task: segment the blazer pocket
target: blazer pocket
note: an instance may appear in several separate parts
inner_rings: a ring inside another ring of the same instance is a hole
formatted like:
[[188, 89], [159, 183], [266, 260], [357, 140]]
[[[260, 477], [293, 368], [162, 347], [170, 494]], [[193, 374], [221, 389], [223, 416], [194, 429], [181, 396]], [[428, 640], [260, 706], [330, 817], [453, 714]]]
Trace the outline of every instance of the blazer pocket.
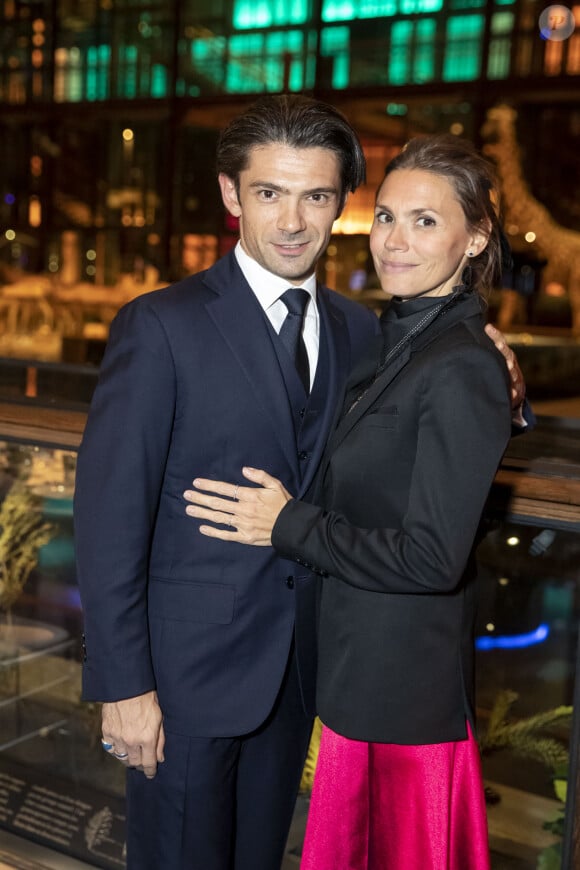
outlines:
[[371, 426], [389, 429], [398, 429], [399, 419], [399, 412], [397, 406], [390, 406], [374, 409], [367, 414], [360, 420], [361, 424]]
[[235, 587], [224, 584], [179, 581], [151, 578], [149, 586], [149, 609], [150, 619], [164, 619], [187, 622], [210, 624], [230, 624], [234, 617], [236, 593]]

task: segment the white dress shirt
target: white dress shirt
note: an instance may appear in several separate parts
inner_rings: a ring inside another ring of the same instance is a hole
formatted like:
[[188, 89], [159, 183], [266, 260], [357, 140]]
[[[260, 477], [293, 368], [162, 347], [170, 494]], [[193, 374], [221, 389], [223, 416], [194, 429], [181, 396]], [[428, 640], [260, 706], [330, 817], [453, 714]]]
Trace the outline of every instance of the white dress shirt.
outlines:
[[[289, 281], [273, 274], [265, 269], [246, 253], [238, 241], [234, 253], [245, 278], [267, 316], [275, 331], [279, 333], [288, 311], [285, 305], [280, 299], [281, 295], [292, 286]], [[314, 274], [298, 286], [308, 292], [310, 298], [305, 311], [302, 333], [308, 357], [310, 372], [310, 388], [313, 385], [318, 358], [319, 348], [320, 321], [316, 301], [316, 278]]]

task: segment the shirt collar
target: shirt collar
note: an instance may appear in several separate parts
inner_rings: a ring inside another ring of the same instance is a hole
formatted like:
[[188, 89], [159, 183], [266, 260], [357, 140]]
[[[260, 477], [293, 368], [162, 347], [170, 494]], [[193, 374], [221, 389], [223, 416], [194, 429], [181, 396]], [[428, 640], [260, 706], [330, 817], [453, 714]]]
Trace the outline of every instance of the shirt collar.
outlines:
[[[281, 295], [292, 285], [288, 280], [275, 275], [267, 270], [246, 253], [238, 240], [234, 253], [244, 276], [262, 307], [265, 311], [278, 300]], [[298, 286], [306, 290], [314, 301], [316, 301], [316, 277], [314, 273]]]

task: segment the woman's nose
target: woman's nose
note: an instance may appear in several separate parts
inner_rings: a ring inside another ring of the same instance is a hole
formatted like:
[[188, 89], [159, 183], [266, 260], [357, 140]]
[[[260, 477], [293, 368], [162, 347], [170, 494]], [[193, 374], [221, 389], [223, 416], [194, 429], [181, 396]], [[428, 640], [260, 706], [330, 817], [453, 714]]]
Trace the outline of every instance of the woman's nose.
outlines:
[[407, 248], [408, 244], [403, 227], [400, 224], [392, 223], [389, 230], [386, 234], [384, 245], [387, 250], [403, 250]]

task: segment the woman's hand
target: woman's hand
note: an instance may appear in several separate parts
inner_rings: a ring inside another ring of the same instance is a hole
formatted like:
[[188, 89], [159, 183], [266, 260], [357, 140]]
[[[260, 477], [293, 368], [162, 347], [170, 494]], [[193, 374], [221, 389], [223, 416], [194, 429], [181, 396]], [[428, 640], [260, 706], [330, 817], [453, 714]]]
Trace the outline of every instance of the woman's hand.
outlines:
[[183, 497], [190, 503], [186, 508], [186, 513], [190, 516], [220, 525], [226, 525], [228, 529], [222, 529], [212, 525], [201, 525], [199, 531], [206, 536], [258, 546], [271, 546], [271, 533], [277, 518], [283, 507], [292, 498], [280, 481], [261, 470], [245, 467], [242, 470], [244, 477], [262, 487], [243, 487], [225, 482], [196, 478], [193, 482], [194, 490], [186, 490]]

